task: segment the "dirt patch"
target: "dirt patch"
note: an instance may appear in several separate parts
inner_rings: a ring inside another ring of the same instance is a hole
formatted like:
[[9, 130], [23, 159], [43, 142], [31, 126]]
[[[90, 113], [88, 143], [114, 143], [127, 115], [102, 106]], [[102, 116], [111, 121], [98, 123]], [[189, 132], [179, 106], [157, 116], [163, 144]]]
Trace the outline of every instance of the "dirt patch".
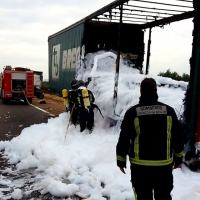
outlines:
[[[44, 99], [33, 98], [33, 100], [32, 104], [37, 107], [42, 109], [43, 111], [44, 109], [44, 114], [46, 117], [50, 114], [49, 113], [54, 115], [57, 116], [62, 113], [67, 111], [66, 110], [66, 109], [63, 102], [63, 98], [53, 94], [44, 94]], [[46, 115], [45, 113], [46, 111]]]
[[44, 95], [44, 99], [47, 100], [52, 101], [56, 103], [62, 104], [63, 106], [63, 98], [53, 94], [49, 94], [45, 93]]

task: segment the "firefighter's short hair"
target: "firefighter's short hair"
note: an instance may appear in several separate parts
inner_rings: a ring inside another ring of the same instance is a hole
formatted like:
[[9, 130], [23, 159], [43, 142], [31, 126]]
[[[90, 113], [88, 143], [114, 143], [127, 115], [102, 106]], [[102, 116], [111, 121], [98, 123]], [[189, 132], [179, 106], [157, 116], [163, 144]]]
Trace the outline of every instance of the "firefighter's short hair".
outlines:
[[157, 86], [156, 81], [152, 78], [145, 78], [141, 83], [140, 87], [141, 89], [141, 93], [144, 94], [148, 94], [157, 93]]

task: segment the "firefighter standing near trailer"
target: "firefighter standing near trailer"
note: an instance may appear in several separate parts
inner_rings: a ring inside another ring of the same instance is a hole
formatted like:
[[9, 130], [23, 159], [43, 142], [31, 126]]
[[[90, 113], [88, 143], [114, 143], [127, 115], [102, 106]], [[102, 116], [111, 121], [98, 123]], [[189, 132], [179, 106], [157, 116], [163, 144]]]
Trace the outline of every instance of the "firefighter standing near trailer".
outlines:
[[69, 90], [69, 105], [70, 106], [66, 107], [67, 112], [70, 111], [71, 117], [71, 122], [76, 126], [78, 124], [78, 120], [79, 112], [77, 105], [76, 107], [77, 101], [77, 90], [79, 85], [78, 84], [78, 80], [73, 80], [72, 82], [71, 80], [70, 87], [71, 85], [71, 90]]
[[93, 103], [95, 100], [93, 93], [85, 87], [85, 82], [80, 80], [78, 84], [79, 86], [78, 90], [77, 91], [77, 105], [79, 113], [78, 119], [79, 121], [80, 127], [80, 131], [82, 132], [87, 128], [90, 132], [91, 133], [93, 129], [94, 124], [94, 120]]
[[183, 151], [182, 138], [177, 117], [173, 108], [158, 101], [157, 89], [155, 80], [151, 78], [145, 78], [141, 83], [140, 93], [141, 93], [139, 104], [136, 105], [128, 109], [122, 122], [120, 134], [116, 149], [117, 159], [117, 165], [123, 173], [125, 173], [124, 168], [126, 168], [126, 156], [129, 155], [131, 167], [131, 180], [134, 193], [136, 200], [153, 200], [153, 193], [155, 200], [172, 200], [171, 194], [170, 194], [173, 188], [173, 176], [172, 172], [173, 168], [179, 168], [182, 162]]
[[95, 99], [91, 91], [86, 89], [84, 81], [74, 80], [70, 83], [72, 90], [69, 91], [68, 98], [69, 102], [66, 104], [66, 108], [67, 112], [70, 111], [71, 115], [71, 119], [72, 123], [76, 126], [80, 125], [80, 131], [82, 132], [87, 128], [90, 132], [93, 130], [94, 122], [93, 101], [94, 103]]

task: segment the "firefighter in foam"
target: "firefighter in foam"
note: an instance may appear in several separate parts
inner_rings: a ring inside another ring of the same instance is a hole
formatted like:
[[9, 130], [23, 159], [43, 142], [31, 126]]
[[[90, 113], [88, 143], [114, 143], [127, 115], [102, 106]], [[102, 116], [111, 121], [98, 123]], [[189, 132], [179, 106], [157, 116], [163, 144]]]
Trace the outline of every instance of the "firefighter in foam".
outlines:
[[73, 80], [72, 82], [71, 80], [70, 87], [71, 85], [71, 90], [67, 91], [69, 90], [63, 89], [62, 92], [63, 97], [65, 108], [66, 106], [66, 112], [70, 112], [71, 116], [71, 122], [76, 126], [78, 122], [78, 113], [79, 113], [78, 109], [76, 105], [77, 99], [76, 101], [77, 97], [78, 81], [79, 80]]
[[77, 99], [76, 104], [78, 105], [76, 105], [78, 109], [78, 118], [80, 126], [80, 130], [81, 132], [85, 130], [86, 128], [91, 132], [93, 129], [94, 124], [94, 120], [93, 103], [95, 100], [93, 93], [85, 87], [85, 82], [80, 80], [78, 83], [77, 95]]
[[124, 174], [125, 172], [127, 155], [129, 156], [131, 175], [131, 179], [134, 195], [135, 193], [135, 199], [140, 200], [172, 200], [171, 193], [173, 186], [173, 175], [172, 170], [181, 167], [183, 156], [183, 152], [182, 135], [176, 114], [174, 109], [168, 105], [158, 101], [157, 88], [156, 81], [151, 78], [145, 78], [141, 83], [140, 92], [141, 94], [139, 104], [130, 107], [127, 111], [122, 122], [120, 134], [116, 149], [117, 157], [117, 165]]
[[71, 120], [72, 122], [75, 126], [80, 125], [80, 130], [81, 132], [85, 130], [86, 128], [91, 132], [93, 128], [94, 124], [94, 120], [93, 103], [95, 99], [91, 91], [86, 89], [84, 81], [74, 80], [70, 83], [71, 87], [71, 91], [70, 89], [69, 92], [65, 89], [61, 92], [63, 93], [64, 104], [66, 107], [66, 112], [70, 111], [71, 116]]

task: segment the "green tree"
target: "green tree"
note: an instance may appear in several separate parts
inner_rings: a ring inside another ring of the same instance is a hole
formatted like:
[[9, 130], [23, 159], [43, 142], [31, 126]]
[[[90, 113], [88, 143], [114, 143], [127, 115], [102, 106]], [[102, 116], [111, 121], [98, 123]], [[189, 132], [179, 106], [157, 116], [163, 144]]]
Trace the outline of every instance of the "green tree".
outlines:
[[158, 76], [166, 77], [171, 78], [174, 80], [181, 81], [189, 82], [190, 76], [188, 74], [184, 73], [183, 72], [182, 76], [180, 75], [176, 72], [171, 72], [169, 68], [166, 72], [159, 72]]

